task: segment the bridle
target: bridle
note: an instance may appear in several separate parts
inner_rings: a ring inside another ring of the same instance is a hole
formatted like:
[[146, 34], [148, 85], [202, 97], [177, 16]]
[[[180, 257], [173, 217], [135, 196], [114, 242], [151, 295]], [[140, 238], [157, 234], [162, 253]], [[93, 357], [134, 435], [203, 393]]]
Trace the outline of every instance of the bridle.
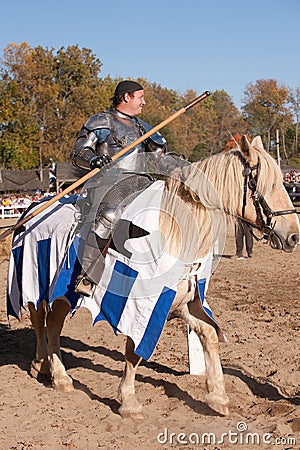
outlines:
[[[260, 230], [263, 234], [261, 238], [259, 238], [252, 232], [253, 235], [256, 240], [262, 240], [264, 239], [268, 241], [275, 238], [280, 245], [282, 246], [280, 238], [274, 230], [277, 221], [272, 222], [273, 218], [278, 216], [292, 214], [298, 214], [296, 209], [273, 211], [269, 206], [265, 199], [257, 190], [257, 185], [260, 162], [253, 166], [252, 167], [240, 151], [238, 153], [239, 157], [244, 167], [243, 173], [244, 181], [242, 215], [242, 220], [248, 223], [254, 228]], [[248, 188], [251, 192], [251, 197], [256, 213], [256, 224], [249, 223], [244, 217], [247, 200]], [[256, 174], [252, 175], [255, 170]]]

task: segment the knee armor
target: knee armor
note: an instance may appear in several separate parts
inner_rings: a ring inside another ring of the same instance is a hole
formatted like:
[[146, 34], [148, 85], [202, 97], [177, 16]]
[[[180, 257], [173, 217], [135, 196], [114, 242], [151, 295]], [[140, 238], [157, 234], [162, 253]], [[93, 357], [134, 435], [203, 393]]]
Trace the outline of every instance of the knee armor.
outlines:
[[94, 233], [102, 239], [108, 239], [111, 235], [113, 230], [117, 223], [119, 214], [117, 214], [117, 205], [102, 204], [98, 212], [94, 223], [91, 228]]

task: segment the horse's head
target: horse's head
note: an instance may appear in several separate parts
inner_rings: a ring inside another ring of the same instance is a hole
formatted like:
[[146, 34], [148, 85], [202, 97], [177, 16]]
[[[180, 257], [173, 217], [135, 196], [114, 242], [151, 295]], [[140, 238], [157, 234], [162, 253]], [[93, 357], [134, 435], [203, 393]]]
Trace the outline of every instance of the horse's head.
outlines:
[[281, 172], [279, 167], [275, 161], [264, 149], [260, 136], [255, 137], [250, 145], [246, 136], [243, 136], [240, 147], [240, 151], [243, 156], [241, 159], [244, 166], [243, 174], [244, 182], [243, 202], [241, 209], [237, 214], [263, 233], [263, 237], [269, 242], [272, 248], [277, 249], [281, 249], [287, 252], [292, 252], [299, 242], [299, 221], [295, 210], [284, 186]]

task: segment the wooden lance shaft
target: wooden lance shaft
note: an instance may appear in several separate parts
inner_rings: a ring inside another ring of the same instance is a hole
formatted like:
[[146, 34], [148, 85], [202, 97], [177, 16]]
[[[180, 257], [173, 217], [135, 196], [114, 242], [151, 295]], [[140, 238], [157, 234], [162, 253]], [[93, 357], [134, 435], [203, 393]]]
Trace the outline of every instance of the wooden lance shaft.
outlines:
[[[11, 227], [2, 234], [0, 236], [0, 241], [2, 240], [17, 229], [60, 199], [87, 181], [102, 169], [95, 168], [79, 179], [63, 191], [41, 204], [42, 205], [24, 218]], [[152, 128], [147, 132], [113, 156], [111, 157], [112, 161], [116, 160], [125, 154], [130, 150], [145, 140], [156, 132], [181, 115], [202, 101], [210, 95], [210, 91], [205, 91], [199, 96], [190, 103], [182, 108], [166, 119], [159, 124]]]

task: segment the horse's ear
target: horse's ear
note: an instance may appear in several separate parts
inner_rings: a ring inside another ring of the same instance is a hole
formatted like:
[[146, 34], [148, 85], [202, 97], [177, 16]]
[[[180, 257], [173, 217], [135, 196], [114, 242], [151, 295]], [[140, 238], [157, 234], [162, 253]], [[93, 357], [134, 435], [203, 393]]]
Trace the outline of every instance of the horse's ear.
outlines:
[[252, 144], [252, 146], [259, 151], [264, 150], [264, 147], [262, 141], [261, 136], [257, 136], [253, 139]]
[[243, 135], [241, 139], [240, 147], [241, 151], [246, 158], [247, 160], [250, 156], [251, 152], [251, 145], [249, 141], [248, 140], [246, 135]]

